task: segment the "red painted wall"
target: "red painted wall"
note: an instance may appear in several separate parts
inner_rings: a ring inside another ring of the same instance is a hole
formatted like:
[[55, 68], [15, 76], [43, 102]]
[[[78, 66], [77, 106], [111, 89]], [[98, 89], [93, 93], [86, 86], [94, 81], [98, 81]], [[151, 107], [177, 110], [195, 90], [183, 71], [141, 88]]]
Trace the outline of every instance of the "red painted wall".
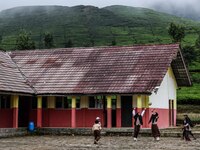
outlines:
[[71, 109], [43, 109], [42, 114], [43, 112], [42, 116], [43, 122], [42, 120], [43, 127], [71, 127]]
[[[159, 128], [168, 128], [169, 126], [169, 109], [161, 109], [155, 108], [155, 110], [159, 114], [158, 125]], [[151, 128], [151, 122], [149, 125], [148, 123], [151, 116], [152, 112], [151, 112], [154, 108], [147, 108], [143, 117], [143, 124], [142, 128]], [[176, 118], [176, 109], [174, 112], [175, 116], [174, 118], [175, 118]], [[174, 119], [175, 122], [177, 121]], [[140, 111], [142, 111], [141, 109]], [[134, 122], [134, 119], [133, 120]]]
[[[158, 123], [158, 127], [161, 128], [165, 128], [169, 127], [169, 109], [161, 109], [155, 108], [155, 111], [158, 112], [159, 116]], [[145, 114], [143, 120], [145, 123], [147, 123], [149, 120], [151, 116], [153, 108], [147, 109], [148, 113]], [[141, 127], [144, 128], [151, 127], [151, 124], [147, 125], [147, 124], [145, 124]], [[149, 116], [148, 118], [148, 114], [149, 112]]]
[[77, 127], [92, 127], [96, 118], [96, 117], [100, 117], [102, 119], [100, 120], [103, 127], [104, 124], [103, 109], [90, 109], [84, 108], [82, 109], [76, 109], [76, 123]]
[[13, 110], [11, 109], [0, 109], [0, 128], [12, 128], [13, 122]]
[[49, 110], [51, 109], [42, 109], [42, 127], [48, 127], [49, 125]]
[[151, 116], [151, 110], [148, 108], [147, 108], [143, 117], [143, 124], [142, 128], [150, 128], [151, 126], [151, 124], [148, 124], [149, 120]]
[[116, 127], [120, 128], [121, 126], [121, 108], [116, 108], [116, 118], [117, 116], [116, 121]]
[[[71, 109], [43, 109], [42, 112], [42, 126], [45, 127], [71, 127]], [[86, 108], [82, 109], [76, 109], [76, 127], [92, 127], [97, 116], [101, 118], [101, 123], [103, 127], [105, 122], [104, 118], [103, 109], [89, 109]], [[165, 128], [169, 127], [169, 110], [167, 109], [157, 109], [155, 110], [159, 113], [159, 117], [158, 124], [159, 128]], [[143, 117], [144, 126], [143, 124], [142, 128], [150, 128], [152, 124], [148, 124], [151, 114], [151, 111], [154, 109], [152, 108], [148, 109], [146, 109], [146, 111]], [[34, 113], [34, 111], [30, 114], [36, 114], [36, 110]]]
[[36, 128], [37, 118], [37, 109], [31, 109], [30, 111], [29, 118], [29, 122], [32, 121], [33, 121], [35, 126]]

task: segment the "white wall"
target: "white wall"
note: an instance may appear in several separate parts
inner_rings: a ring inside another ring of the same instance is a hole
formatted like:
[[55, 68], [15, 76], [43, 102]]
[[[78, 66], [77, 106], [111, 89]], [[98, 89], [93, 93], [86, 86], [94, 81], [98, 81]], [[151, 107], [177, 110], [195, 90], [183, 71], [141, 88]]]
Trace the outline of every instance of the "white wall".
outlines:
[[175, 108], [176, 106], [176, 96], [177, 84], [172, 70], [171, 67], [170, 67], [167, 72], [162, 82], [161, 83], [157, 92], [157, 94], [153, 92], [152, 91], [152, 95], [149, 97], [149, 101], [153, 104], [149, 107], [152, 108], [161, 108], [168, 109], [169, 107], [169, 99], [171, 99], [175, 100]]

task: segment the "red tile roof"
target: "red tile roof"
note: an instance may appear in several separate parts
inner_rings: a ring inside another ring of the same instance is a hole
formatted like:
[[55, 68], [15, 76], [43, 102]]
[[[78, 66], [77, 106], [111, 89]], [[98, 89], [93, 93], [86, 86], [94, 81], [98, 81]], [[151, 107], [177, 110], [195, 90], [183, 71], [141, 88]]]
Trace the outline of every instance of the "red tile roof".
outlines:
[[[42, 50], [24, 51], [14, 51], [10, 53], [11, 58], [15, 61], [19, 68], [26, 78], [39, 94], [96, 94], [121, 93], [125, 94], [134, 93], [146, 93], [150, 94], [155, 87], [160, 85], [163, 79], [163, 78], [171, 64], [176, 59], [179, 52], [179, 46], [175, 43], [170, 45], [160, 45], [138, 46], [110, 47], [79, 48]], [[177, 78], [180, 78], [180, 85], [190, 85], [191, 83], [186, 69], [182, 64], [183, 72], [181, 75], [185, 75], [183, 80], [177, 73]]]
[[31, 87], [30, 87], [18, 68], [16, 64], [15, 64], [7, 53], [3, 52], [0, 51], [0, 92], [25, 93], [31, 93], [33, 94], [34, 92]]

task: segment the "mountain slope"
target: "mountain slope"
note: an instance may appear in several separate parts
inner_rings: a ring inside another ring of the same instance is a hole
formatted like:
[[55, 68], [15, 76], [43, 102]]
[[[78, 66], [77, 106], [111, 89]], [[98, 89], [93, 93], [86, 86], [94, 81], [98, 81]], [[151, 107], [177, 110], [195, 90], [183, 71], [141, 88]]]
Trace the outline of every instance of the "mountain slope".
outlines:
[[[3, 49], [15, 49], [16, 45], [15, 44], [16, 36], [22, 28], [26, 29], [27, 31], [31, 31], [33, 39], [36, 41], [36, 48], [43, 48], [42, 35], [47, 31], [52, 33], [54, 37], [56, 47], [64, 47], [66, 42], [70, 39], [74, 46], [92, 46], [111, 45], [114, 40], [117, 45], [145, 44], [146, 43], [168, 43], [171, 41], [167, 33], [167, 28], [170, 22], [175, 22], [192, 27], [198, 25], [197, 23], [170, 15], [143, 8], [139, 8], [123, 6], [112, 6], [103, 8], [99, 8], [92, 6], [81, 6], [70, 7], [62, 6], [35, 6], [19, 7], [2, 11], [0, 14], [0, 34], [1, 38], [0, 45]], [[193, 30], [188, 32], [194, 32]]]

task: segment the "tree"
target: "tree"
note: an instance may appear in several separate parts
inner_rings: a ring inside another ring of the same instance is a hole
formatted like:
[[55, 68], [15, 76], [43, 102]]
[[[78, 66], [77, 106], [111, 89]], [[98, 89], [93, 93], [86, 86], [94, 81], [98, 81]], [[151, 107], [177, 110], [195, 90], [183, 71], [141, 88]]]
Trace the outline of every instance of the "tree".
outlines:
[[1, 44], [3, 39], [1, 34], [0, 36], [0, 44]]
[[31, 33], [26, 31], [27, 30], [22, 29], [24, 30], [21, 30], [16, 40], [17, 49], [22, 50], [36, 49], [35, 48], [35, 43], [31, 38]]
[[172, 42], [176, 43], [177, 42], [181, 42], [182, 40], [185, 36], [185, 28], [179, 25], [173, 24], [175, 23], [170, 23], [170, 28], [169, 26], [168, 32], [172, 39]]
[[2, 36], [0, 34], [0, 50], [2, 50], [1, 44], [2, 42]]
[[195, 45], [195, 46], [199, 51], [200, 49], [200, 34], [196, 40]]
[[46, 32], [44, 35], [44, 42], [45, 48], [49, 48], [47, 49], [52, 48], [54, 47], [54, 41], [53, 36], [50, 32]]
[[111, 42], [111, 45], [114, 46], [117, 44], [116, 40], [114, 38]]
[[184, 46], [182, 49], [183, 56], [185, 60], [186, 63], [188, 64], [195, 60], [196, 58], [196, 54], [194, 46]]
[[73, 44], [70, 38], [65, 44], [65, 48], [69, 48], [73, 47]]

